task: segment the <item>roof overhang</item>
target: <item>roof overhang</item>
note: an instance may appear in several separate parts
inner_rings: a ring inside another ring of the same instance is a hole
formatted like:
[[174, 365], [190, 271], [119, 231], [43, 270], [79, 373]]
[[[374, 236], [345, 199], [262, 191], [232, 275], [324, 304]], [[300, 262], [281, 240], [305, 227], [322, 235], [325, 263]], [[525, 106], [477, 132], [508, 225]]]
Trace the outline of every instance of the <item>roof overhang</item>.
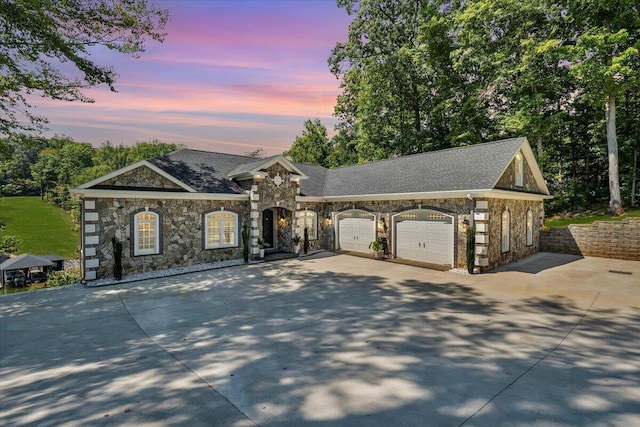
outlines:
[[174, 192], [152, 191], [119, 190], [99, 189], [85, 189], [75, 188], [70, 190], [71, 195], [83, 198], [128, 199], [159, 199], [182, 200], [249, 200], [249, 194], [245, 193], [240, 194], [218, 193], [196, 193]]
[[156, 173], [167, 179], [190, 193], [196, 193], [197, 191], [188, 185], [146, 160], [143, 160], [117, 170], [93, 180], [78, 186], [77, 189], [88, 189], [123, 174], [141, 167], [147, 167]]
[[413, 200], [436, 199], [460, 199], [497, 198], [519, 200], [524, 200], [541, 201], [552, 198], [552, 196], [541, 194], [492, 189], [473, 189], [475, 190], [457, 191], [445, 191], [404, 193], [379, 194], [357, 195], [331, 196], [324, 197], [310, 196], [297, 196], [295, 201], [304, 202], [328, 202], [357, 201], [374, 201], [397, 200]]
[[[535, 158], [535, 156], [529, 143], [527, 137], [521, 137], [522, 143], [520, 146], [519, 151], [521, 151], [529, 166], [534, 177], [536, 183], [541, 192], [548, 196], [550, 193], [545, 181], [541, 170]], [[503, 175], [512, 162], [510, 161], [505, 167], [500, 174], [494, 184], [495, 187], [499, 180]]]
[[291, 173], [291, 180], [298, 181], [309, 178], [303, 172], [290, 161], [281, 155], [278, 155], [264, 160], [264, 162], [255, 163], [251, 164], [251, 167], [243, 170], [242, 167], [237, 168], [228, 175], [228, 178], [233, 179], [253, 178], [262, 179], [266, 178], [265, 170], [277, 163], [279, 163]]

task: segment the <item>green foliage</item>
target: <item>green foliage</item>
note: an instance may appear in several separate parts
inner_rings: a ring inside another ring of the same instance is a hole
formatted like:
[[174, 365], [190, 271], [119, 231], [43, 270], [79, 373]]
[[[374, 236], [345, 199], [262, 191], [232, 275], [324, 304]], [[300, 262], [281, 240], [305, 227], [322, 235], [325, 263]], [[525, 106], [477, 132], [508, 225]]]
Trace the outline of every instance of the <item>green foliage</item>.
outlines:
[[572, 215], [568, 217], [561, 215], [545, 219], [545, 228], [557, 227], [561, 227], [573, 224], [591, 224], [596, 221], [620, 221], [631, 217], [640, 218], [640, 209], [633, 209], [631, 210], [627, 210], [626, 214], [622, 216], [613, 216], [606, 214], [595, 214]]
[[0, 106], [0, 133], [8, 133], [14, 130], [31, 130], [41, 128], [47, 119], [31, 114], [31, 106], [24, 95], [33, 93], [56, 100], [94, 102], [82, 92], [83, 88], [104, 84], [114, 91], [116, 73], [112, 67], [98, 64], [92, 61], [90, 49], [98, 47], [136, 57], [145, 50], [145, 40], [150, 39], [162, 42], [165, 35], [162, 31], [168, 19], [168, 12], [148, 4], [146, 0], [97, 0], [93, 1], [75, 0], [60, 1], [56, 0], [0, 0], [1, 17], [0, 22]]
[[243, 252], [243, 256], [245, 264], [249, 264], [250, 251], [251, 247], [250, 240], [250, 232], [248, 224], [244, 224], [242, 228], [242, 234]]
[[63, 271], [57, 271], [49, 274], [46, 283], [46, 287], [55, 287], [80, 283], [81, 279], [81, 275], [79, 272]]
[[466, 234], [467, 241], [466, 246], [466, 262], [467, 270], [471, 275], [475, 267], [475, 227], [472, 226], [467, 229]]
[[309, 249], [309, 232], [308, 227], [306, 227], [304, 228], [303, 237], [303, 250], [305, 254], [307, 254]]
[[114, 257], [113, 274], [115, 279], [119, 281], [122, 279], [123, 275], [122, 256], [123, 248], [122, 243], [115, 237], [113, 237], [112, 240], [113, 253]]
[[20, 241], [16, 236], [10, 235], [6, 235], [1, 237], [0, 238], [0, 254], [5, 253], [9, 254], [13, 254], [18, 252], [18, 245]]
[[369, 248], [370, 249], [375, 252], [382, 251], [383, 249], [383, 245], [380, 241], [376, 240], [370, 243]]
[[43, 201], [38, 196], [23, 197], [4, 197], [0, 203], [0, 223], [6, 224], [5, 228], [0, 229], [0, 238], [9, 235], [15, 236], [21, 241], [18, 253], [29, 253], [37, 255], [56, 254], [68, 258], [78, 258], [77, 250], [79, 246], [79, 232], [68, 214], [55, 204]]
[[284, 153], [285, 156], [289, 156], [293, 161], [308, 164], [321, 165], [326, 167], [330, 166], [327, 162], [330, 151], [330, 145], [326, 127], [321, 123], [319, 119], [311, 120], [309, 119], [305, 121], [302, 136], [298, 136], [289, 150]]
[[[619, 158], [621, 200], [630, 201], [636, 167], [632, 157], [639, 147], [640, 121], [640, 11], [635, 0], [598, 1], [566, 0], [559, 3], [548, 0], [476, 0], [465, 2], [414, 0], [339, 0], [337, 4], [353, 16], [347, 40], [336, 45], [329, 58], [330, 71], [340, 80], [342, 92], [338, 97], [334, 113], [339, 121], [328, 158], [329, 166], [336, 166], [516, 136], [528, 136], [554, 197], [549, 204], [550, 211], [585, 206], [617, 197], [607, 184], [616, 180], [617, 166], [608, 160]], [[607, 122], [601, 108], [607, 100], [611, 113]]]

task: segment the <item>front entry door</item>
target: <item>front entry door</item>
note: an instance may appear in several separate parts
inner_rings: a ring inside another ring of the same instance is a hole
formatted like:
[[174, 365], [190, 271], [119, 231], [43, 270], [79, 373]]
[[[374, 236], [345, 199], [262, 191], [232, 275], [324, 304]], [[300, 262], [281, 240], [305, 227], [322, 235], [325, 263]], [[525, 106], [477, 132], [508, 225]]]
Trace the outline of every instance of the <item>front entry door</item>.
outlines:
[[263, 210], [262, 221], [262, 238], [264, 239], [266, 248], [269, 249], [275, 248], [274, 243], [274, 219], [273, 210], [269, 209]]

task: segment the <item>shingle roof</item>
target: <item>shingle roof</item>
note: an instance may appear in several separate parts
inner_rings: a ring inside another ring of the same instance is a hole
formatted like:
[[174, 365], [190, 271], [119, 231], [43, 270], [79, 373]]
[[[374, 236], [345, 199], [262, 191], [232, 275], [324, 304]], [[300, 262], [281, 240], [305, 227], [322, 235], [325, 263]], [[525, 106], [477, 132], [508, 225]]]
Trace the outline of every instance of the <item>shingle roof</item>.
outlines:
[[0, 270], [6, 271], [7, 270], [17, 270], [45, 266], [51, 266], [54, 264], [49, 260], [38, 256], [27, 254], [23, 254], [16, 257], [7, 260], [0, 264]]
[[514, 138], [504, 140], [412, 155], [328, 170], [323, 190], [323, 197], [333, 196], [450, 191], [462, 191], [476, 189], [492, 189], [520, 147], [527, 140], [524, 138]]
[[155, 165], [199, 192], [212, 193], [240, 194], [245, 192], [238, 184], [227, 178], [231, 171], [240, 165], [256, 162], [255, 158], [244, 156], [187, 149], [182, 149], [150, 161]]
[[[499, 141], [424, 153], [332, 169], [314, 165], [295, 163], [293, 164], [309, 178], [301, 181], [301, 194], [305, 196], [317, 196], [330, 197], [340, 196], [476, 190], [493, 188], [527, 138], [512, 138]], [[227, 176], [252, 170], [274, 157], [259, 159], [243, 156], [187, 149], [183, 149], [151, 161], [152, 163], [199, 192], [240, 194], [245, 191]]]

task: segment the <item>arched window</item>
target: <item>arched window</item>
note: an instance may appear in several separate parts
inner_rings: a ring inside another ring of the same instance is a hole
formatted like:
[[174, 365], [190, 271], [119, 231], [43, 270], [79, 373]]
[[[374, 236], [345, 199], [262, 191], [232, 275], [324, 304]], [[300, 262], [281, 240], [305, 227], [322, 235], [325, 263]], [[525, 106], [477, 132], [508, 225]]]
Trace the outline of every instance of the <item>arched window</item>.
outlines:
[[502, 253], [510, 251], [510, 213], [508, 209], [505, 209], [502, 214], [501, 219], [501, 231]]
[[523, 187], [523, 183], [524, 165], [522, 153], [518, 152], [515, 157], [515, 186], [518, 187]]
[[526, 245], [528, 246], [532, 246], [533, 244], [533, 226], [534, 218], [533, 209], [529, 208], [526, 215]]
[[309, 240], [317, 240], [317, 216], [316, 212], [312, 211], [305, 210], [298, 213], [299, 225], [301, 233], [303, 233], [305, 228], [308, 228], [308, 232]]
[[146, 255], [159, 253], [159, 216], [157, 213], [149, 211], [143, 211], [134, 215], [134, 255]]
[[205, 248], [209, 249], [227, 247], [238, 247], [238, 216], [236, 213], [227, 211], [217, 211], [205, 214], [205, 223], [204, 227], [205, 233]]

